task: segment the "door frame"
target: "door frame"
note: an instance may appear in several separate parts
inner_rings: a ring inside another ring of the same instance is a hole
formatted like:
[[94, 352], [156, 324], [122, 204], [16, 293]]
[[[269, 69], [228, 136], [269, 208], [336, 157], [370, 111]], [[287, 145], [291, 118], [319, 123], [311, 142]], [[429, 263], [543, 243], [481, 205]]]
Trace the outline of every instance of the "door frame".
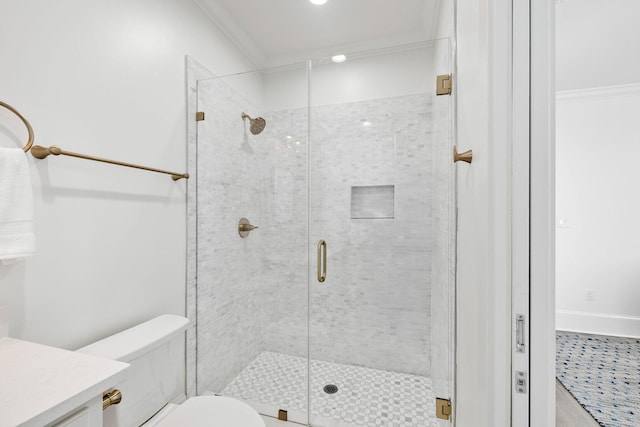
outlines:
[[[491, 139], [488, 150], [491, 167], [489, 171], [491, 235], [487, 244], [493, 247], [494, 268], [491, 287], [494, 293], [493, 342], [493, 360], [484, 358], [485, 366], [492, 366], [490, 382], [494, 385], [491, 401], [477, 398], [458, 408], [466, 418], [479, 420], [481, 413], [495, 425], [515, 426], [555, 426], [555, 56], [555, 0], [486, 0], [488, 15], [487, 31], [490, 48], [485, 52], [488, 62], [489, 102], [491, 113], [488, 117]], [[516, 320], [515, 313], [526, 314], [525, 343], [528, 353], [516, 353]], [[518, 395], [515, 390], [515, 370], [525, 370], [527, 393]], [[459, 32], [463, 34], [474, 31], [484, 36], [483, 27], [471, 27], [476, 23], [471, 18]], [[475, 17], [473, 6], [463, 0], [462, 14]], [[483, 360], [472, 363], [461, 357], [462, 366], [478, 366]], [[509, 305], [510, 320], [500, 309], [505, 302]], [[507, 324], [511, 336], [503, 336], [502, 324]], [[482, 403], [494, 410], [485, 414]], [[484, 206], [487, 201], [477, 200], [475, 205]], [[481, 139], [474, 141], [482, 150]], [[463, 273], [466, 265], [459, 265]], [[477, 171], [484, 166], [479, 163]]]
[[[513, 155], [513, 200], [512, 307], [513, 311], [512, 326], [512, 380], [519, 369], [527, 372], [528, 395], [518, 395], [512, 382], [512, 426], [555, 426], [555, 1], [513, 0], [513, 71], [514, 128]], [[528, 352], [518, 353], [515, 348], [516, 313], [526, 312], [525, 345]]]
[[530, 329], [531, 339], [530, 371], [531, 375], [530, 392], [531, 426], [555, 425], [555, 4], [554, 0], [541, 1], [533, 0], [530, 7], [531, 21], [531, 62], [530, 139], [531, 143], [530, 210], [531, 231], [530, 254], [530, 299], [531, 321]]
[[[531, 0], [515, 0], [512, 4], [512, 114], [512, 135], [513, 139], [511, 151], [511, 279], [511, 344], [510, 348], [511, 362], [511, 427], [528, 427], [530, 422], [530, 400], [529, 385], [532, 378], [530, 367], [530, 352], [531, 347], [529, 326], [531, 322], [530, 299], [530, 171], [531, 128], [530, 126], [531, 62], [530, 38], [531, 34], [530, 20]], [[516, 384], [521, 380], [525, 384]]]

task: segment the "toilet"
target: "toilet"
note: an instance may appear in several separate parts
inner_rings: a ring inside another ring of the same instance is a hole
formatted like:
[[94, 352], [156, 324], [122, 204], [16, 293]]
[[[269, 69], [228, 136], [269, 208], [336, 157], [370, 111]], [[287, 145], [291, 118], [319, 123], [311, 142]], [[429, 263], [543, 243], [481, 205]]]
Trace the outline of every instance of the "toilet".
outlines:
[[163, 315], [77, 350], [78, 352], [125, 362], [130, 364], [126, 379], [114, 387], [122, 392], [122, 402], [103, 411], [104, 427], [131, 427], [143, 425], [157, 427], [265, 427], [265, 423], [256, 411], [245, 403], [232, 398], [219, 396], [203, 396], [191, 397], [185, 401], [184, 383], [185, 369], [184, 333], [189, 323], [189, 319], [176, 315]]

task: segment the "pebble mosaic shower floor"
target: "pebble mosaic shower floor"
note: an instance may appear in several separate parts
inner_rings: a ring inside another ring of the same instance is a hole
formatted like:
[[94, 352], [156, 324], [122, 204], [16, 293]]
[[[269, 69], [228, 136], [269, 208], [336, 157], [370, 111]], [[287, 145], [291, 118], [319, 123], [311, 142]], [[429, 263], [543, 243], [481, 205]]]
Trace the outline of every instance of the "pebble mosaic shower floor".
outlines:
[[[355, 425], [395, 427], [436, 427], [434, 398], [430, 379], [425, 377], [315, 360], [311, 360], [311, 389], [312, 415]], [[306, 411], [307, 389], [307, 359], [273, 352], [263, 352], [224, 388], [220, 394], [272, 406], [290, 411]], [[338, 391], [334, 394], [327, 394], [322, 389], [329, 384], [337, 385]]]

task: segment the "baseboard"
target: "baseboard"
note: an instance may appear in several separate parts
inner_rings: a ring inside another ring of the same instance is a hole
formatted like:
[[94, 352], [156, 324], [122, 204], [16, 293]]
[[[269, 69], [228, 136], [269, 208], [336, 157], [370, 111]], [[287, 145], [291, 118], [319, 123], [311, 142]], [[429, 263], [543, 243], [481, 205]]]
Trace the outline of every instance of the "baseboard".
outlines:
[[640, 317], [626, 316], [620, 316], [596, 313], [567, 311], [559, 310], [556, 313], [556, 329], [565, 331], [614, 336], [625, 337], [640, 338]]

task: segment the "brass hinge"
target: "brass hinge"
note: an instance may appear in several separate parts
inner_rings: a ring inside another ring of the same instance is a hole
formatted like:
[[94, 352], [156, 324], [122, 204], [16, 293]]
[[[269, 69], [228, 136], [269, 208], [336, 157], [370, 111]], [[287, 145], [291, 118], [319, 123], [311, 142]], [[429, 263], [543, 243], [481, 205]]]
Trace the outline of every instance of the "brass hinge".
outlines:
[[447, 399], [440, 398], [436, 398], [436, 416], [440, 419], [449, 420], [452, 413], [452, 409], [451, 400]]
[[436, 95], [450, 95], [452, 92], [452, 78], [451, 73], [447, 75], [441, 75], [437, 76], [437, 80]]
[[196, 115], [196, 119], [197, 121], [201, 121], [205, 120], [205, 113], [203, 112], [197, 112]]

